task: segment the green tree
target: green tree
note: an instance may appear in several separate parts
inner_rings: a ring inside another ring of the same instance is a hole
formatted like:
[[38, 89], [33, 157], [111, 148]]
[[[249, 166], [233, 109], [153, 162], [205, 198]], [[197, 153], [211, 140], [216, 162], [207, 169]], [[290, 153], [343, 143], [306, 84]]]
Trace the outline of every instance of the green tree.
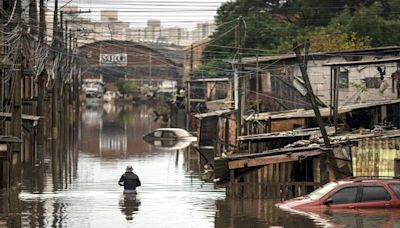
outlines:
[[362, 7], [348, 22], [348, 30], [353, 31], [362, 36], [367, 36], [371, 37], [372, 41], [372, 45], [376, 47], [383, 46], [398, 45], [400, 38], [400, 18], [397, 16], [389, 15], [381, 16], [385, 8], [378, 6], [372, 6], [368, 8]]
[[316, 28], [308, 33], [308, 35], [310, 42], [310, 52], [318, 52], [335, 51], [352, 50], [370, 48], [371, 46], [371, 40], [368, 36], [362, 37], [357, 36], [356, 32], [351, 32], [349, 33], [337, 26], [333, 26], [329, 27], [320, 27]]
[[123, 80], [118, 80], [115, 84], [119, 92], [123, 93], [121, 94], [126, 94], [140, 91], [140, 88], [138, 84], [137, 86], [137, 83], [133, 81]]
[[[197, 70], [194, 74], [203, 77], [217, 77], [232, 69], [230, 65], [226, 65], [227, 60], [234, 60], [238, 55], [237, 46], [241, 46], [240, 53], [244, 56], [250, 56], [292, 52], [291, 48], [294, 39], [301, 42], [308, 37], [311, 42], [311, 51], [333, 51], [368, 48], [373, 47], [397, 45], [400, 38], [400, 15], [397, 11], [400, 7], [400, 0], [267, 0], [237, 0], [224, 3], [218, 10], [216, 18], [217, 29], [203, 54], [202, 61], [204, 66]], [[236, 32], [240, 27], [240, 33]]]

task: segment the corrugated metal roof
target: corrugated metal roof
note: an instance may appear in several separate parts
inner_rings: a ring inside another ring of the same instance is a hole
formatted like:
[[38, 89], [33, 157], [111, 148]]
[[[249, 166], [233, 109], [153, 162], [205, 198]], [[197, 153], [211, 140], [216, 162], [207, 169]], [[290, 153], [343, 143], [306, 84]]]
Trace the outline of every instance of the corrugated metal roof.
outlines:
[[[382, 52], [382, 53], [390, 51], [400, 51], [400, 46], [390, 46], [386, 47], [372, 48], [367, 49], [353, 50], [342, 51], [330, 52], [321, 52], [309, 53], [309, 56], [336, 56], [346, 54], [373, 54], [378, 52]], [[258, 57], [258, 62], [264, 62], [277, 61], [296, 58], [296, 54], [283, 54], [281, 55], [276, 55], [262, 56]], [[241, 63], [244, 64], [255, 64], [257, 61], [257, 57], [244, 57], [246, 58], [242, 58]], [[239, 63], [235, 60], [230, 63], [238, 64], [236, 63]]]
[[322, 64], [325, 66], [343, 66], [360, 65], [377, 64], [382, 63], [395, 62], [400, 61], [400, 57], [396, 57], [398, 58], [388, 58], [371, 60], [357, 61], [338, 62], [337, 62]]
[[234, 111], [229, 109], [227, 110], [219, 110], [211, 112], [198, 114], [194, 115], [194, 117], [200, 119], [210, 117], [216, 116], [220, 116], [224, 114], [227, 114]]
[[[315, 115], [314, 110], [295, 109], [297, 110], [295, 110], [282, 112], [266, 113], [262, 113], [254, 115], [250, 120], [259, 120], [257, 121], [272, 119], [272, 120], [277, 119], [303, 118], [307, 118], [315, 117]], [[376, 106], [400, 103], [400, 99], [396, 99], [394, 100], [388, 100], [366, 103], [356, 104], [339, 107], [338, 113], [341, 114], [353, 111], [353, 110], [372, 107]], [[322, 116], [327, 118], [330, 114], [330, 108], [320, 108], [321, 117]], [[248, 117], [244, 116], [243, 118], [245, 119]]]

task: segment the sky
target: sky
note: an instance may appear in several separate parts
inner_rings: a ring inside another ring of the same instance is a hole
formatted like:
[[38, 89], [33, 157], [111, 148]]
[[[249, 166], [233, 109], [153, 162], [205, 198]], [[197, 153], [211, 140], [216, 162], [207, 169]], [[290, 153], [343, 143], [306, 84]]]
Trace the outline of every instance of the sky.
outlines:
[[[100, 21], [100, 10], [117, 10], [120, 22], [121, 21], [131, 22], [131, 27], [141, 27], [145, 26], [147, 19], [157, 19], [161, 20], [162, 26], [167, 27], [176, 26], [188, 28], [193, 28], [197, 22], [213, 22], [217, 10], [223, 2], [227, 2], [229, 0], [71, 0], [59, 0], [59, 8], [65, 5], [72, 6], [78, 6], [82, 11], [90, 10], [92, 13], [83, 13], [81, 17], [89, 17], [95, 21]], [[49, 8], [54, 9], [54, 0], [51, 0], [47, 2]]]

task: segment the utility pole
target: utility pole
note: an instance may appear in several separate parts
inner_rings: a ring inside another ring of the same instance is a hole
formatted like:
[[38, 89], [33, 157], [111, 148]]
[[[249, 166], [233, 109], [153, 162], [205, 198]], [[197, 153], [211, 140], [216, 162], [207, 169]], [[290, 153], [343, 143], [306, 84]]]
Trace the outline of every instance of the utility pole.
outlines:
[[302, 76], [306, 86], [308, 96], [313, 108], [315, 114], [316, 120], [321, 132], [327, 152], [322, 154], [320, 157], [320, 174], [321, 182], [325, 183], [329, 182], [329, 176], [327, 171], [328, 155], [330, 158], [330, 164], [335, 174], [336, 178], [338, 177], [337, 174], [338, 167], [334, 155], [326, 129], [321, 116], [320, 111], [308, 76], [307, 69], [308, 47], [308, 40], [305, 44], [305, 49], [304, 58], [301, 57], [299, 46], [296, 41], [293, 45], [294, 51], [296, 54], [297, 61], [298, 61]]
[[260, 113], [259, 96], [260, 91], [259, 78], [259, 56], [257, 52], [256, 59], [256, 75], [255, 73], [256, 77], [256, 104], [257, 106], [256, 109], [258, 115]]
[[190, 83], [191, 77], [193, 73], [194, 59], [194, 46], [195, 45], [191, 44], [190, 55], [190, 69], [186, 83], [186, 107], [185, 105], [186, 111], [186, 129], [189, 130], [190, 130], [190, 106], [191, 103], [190, 98], [190, 91], [191, 93]]
[[[4, 86], [3, 77], [5, 73], [5, 72], [4, 68], [1, 68], [0, 71], [0, 110], [3, 110], [4, 94]], [[4, 21], [5, 19], [4, 14], [1, 14], [0, 17], [0, 33], [1, 31], [0, 39], [0, 43], [4, 45], [5, 45], [4, 35], [3, 35], [5, 31]], [[1, 123], [0, 121], [0, 135], [1, 135], [5, 134], [4, 129], [4, 123]], [[5, 11], [3, 1], [0, 1], [0, 9], [4, 9]], [[0, 55], [6, 54], [5, 53], [4, 48], [1, 48], [0, 51]]]
[[[14, 83], [13, 87], [14, 91], [12, 99], [12, 112], [11, 131], [11, 135], [21, 139], [22, 134], [22, 109], [21, 88], [22, 68], [22, 64], [21, 51], [19, 47], [18, 56], [19, 54], [18, 61], [18, 65], [17, 69], [13, 69], [14, 73]], [[15, 142], [12, 147], [12, 151], [10, 159], [11, 161], [11, 186], [16, 186], [20, 183], [21, 179], [21, 144]]]
[[29, 9], [29, 20], [30, 30], [30, 34], [36, 36], [38, 32], [37, 25], [38, 27], [37, 14], [37, 4], [36, 0], [30, 0]]
[[[52, 96], [52, 107], [51, 111], [52, 119], [52, 142], [53, 160], [54, 162], [54, 156], [58, 149], [58, 138], [59, 132], [58, 125], [58, 110], [59, 104], [58, 106], [59, 96], [58, 97], [59, 90], [59, 71], [60, 70], [56, 69], [54, 83], [53, 81]], [[54, 53], [53, 57], [55, 60], [57, 55], [58, 55], [57, 51], [59, 51], [59, 40], [58, 23], [58, 0], [55, 0], [54, 18], [53, 21], [53, 49], [56, 49], [51, 51]]]
[[[240, 76], [241, 64], [241, 27], [242, 17], [239, 17], [238, 21], [239, 21], [238, 25], [236, 29], [235, 37], [238, 60], [234, 70], [234, 94], [236, 115], [236, 139], [241, 135], [242, 131], [242, 93], [244, 92], [241, 87], [241, 80]], [[239, 142], [240, 141], [236, 140], [237, 144], [239, 151]]]
[[[37, 132], [37, 159], [36, 163], [42, 164], [44, 162], [45, 140], [45, 123], [44, 118], [40, 118], [38, 121]], [[39, 76], [37, 81], [38, 95], [37, 111], [37, 115], [42, 117], [44, 116], [44, 100], [46, 88], [45, 85], [46, 72], [44, 69]], [[46, 26], [44, 4], [44, 0], [40, 0], [39, 23], [39, 32], [38, 36], [39, 40], [39, 45], [43, 45], [46, 31]]]
[[[11, 130], [11, 135], [21, 139], [22, 133], [22, 108], [21, 89], [22, 67], [22, 52], [21, 48], [22, 44], [20, 42], [17, 47], [16, 62], [15, 67], [11, 70], [14, 72], [13, 77], [13, 82], [12, 107]], [[9, 155], [9, 159], [11, 166], [10, 185], [16, 187], [21, 183], [21, 144], [15, 142], [12, 146], [11, 154]], [[16, 9], [16, 26], [20, 26], [22, 14], [21, 1], [17, 0]]]

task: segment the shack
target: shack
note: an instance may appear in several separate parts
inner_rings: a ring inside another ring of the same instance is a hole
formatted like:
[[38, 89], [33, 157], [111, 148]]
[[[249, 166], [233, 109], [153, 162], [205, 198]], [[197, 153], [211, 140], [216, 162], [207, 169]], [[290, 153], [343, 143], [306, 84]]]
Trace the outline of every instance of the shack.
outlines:
[[232, 87], [230, 78], [210, 78], [206, 79], [195, 79], [187, 81], [186, 87], [188, 91], [187, 96], [187, 113], [202, 113], [229, 108], [233, 106], [232, 97]]
[[[227, 185], [227, 195], [233, 197], [256, 198], [290, 198], [306, 194], [321, 185], [321, 164], [320, 156], [326, 153], [319, 129], [315, 127], [314, 120], [315, 116], [312, 110], [297, 110], [283, 112], [263, 113], [246, 118], [248, 125], [255, 125], [270, 131], [267, 133], [243, 135], [237, 138], [243, 149], [227, 157], [219, 157], [215, 159], [215, 169], [216, 179], [220, 182], [230, 181]], [[340, 107], [338, 111], [339, 117], [343, 120], [342, 125], [326, 127], [333, 149], [334, 159], [337, 164], [337, 171], [332, 167], [328, 166], [329, 178], [334, 181], [335, 176], [344, 177], [355, 175], [395, 175], [395, 165], [399, 163], [396, 159], [400, 150], [400, 127], [399, 123], [400, 99], [349, 105]], [[321, 114], [329, 125], [330, 108], [320, 108]]]
[[[230, 181], [227, 185], [227, 194], [229, 197], [248, 198], [263, 198], [286, 199], [304, 195], [314, 190], [321, 185], [321, 165], [326, 165], [321, 163], [320, 156], [326, 153], [320, 141], [305, 141], [300, 144], [293, 144], [282, 148], [256, 153], [229, 156], [226, 158], [217, 158], [215, 161], [215, 166], [220, 168], [216, 171], [216, 177], [219, 182]], [[333, 148], [334, 157], [338, 166], [338, 170], [334, 170], [328, 165], [328, 169], [330, 180], [335, 180], [334, 172], [338, 172], [341, 178], [352, 176], [395, 176], [398, 172], [400, 168], [398, 159], [400, 155], [400, 130], [386, 130], [378, 132], [353, 132], [329, 137]], [[225, 165], [225, 173], [220, 170]]]
[[192, 132], [196, 135], [198, 140], [195, 145], [194, 149], [198, 151], [202, 157], [203, 165], [207, 163], [212, 166], [214, 166], [214, 158], [218, 157], [231, 151], [236, 150], [236, 137], [234, 129], [235, 129], [236, 123], [233, 119], [234, 117], [234, 111], [227, 109], [229, 110], [221, 110], [212, 112], [204, 113], [193, 115], [191, 120]]
[[[322, 107], [334, 106], [337, 101], [336, 108], [345, 105], [385, 100], [398, 98], [398, 77], [397, 77], [400, 47], [396, 46], [384, 47], [350, 51], [309, 53], [307, 64], [308, 73], [314, 93]], [[306, 96], [307, 93], [298, 63], [294, 54], [242, 58], [241, 64], [247, 74], [243, 75], [246, 92], [246, 107], [252, 106], [254, 110], [260, 110], [260, 112], [282, 111], [301, 108], [310, 109], [311, 106]]]
[[[248, 131], [247, 135], [238, 137], [238, 139], [243, 145], [248, 146], [247, 150], [251, 153], [257, 151], [271, 149], [286, 145], [294, 140], [308, 138], [313, 134], [319, 134], [319, 130], [315, 121], [315, 115], [313, 110], [297, 109], [280, 112], [271, 112], [261, 113], [251, 116], [245, 116], [246, 124]], [[339, 124], [328, 129], [328, 134], [333, 135], [337, 132], [350, 132], [356, 129], [374, 129], [375, 127], [386, 128], [396, 128], [400, 129], [400, 99], [371, 102], [358, 104], [346, 105], [339, 107], [337, 112]], [[320, 112], [327, 125], [332, 125], [333, 121], [331, 117], [331, 108], [320, 108]], [[288, 143], [283, 145], [278, 143], [280, 139]], [[274, 140], [275, 146], [269, 141]]]

